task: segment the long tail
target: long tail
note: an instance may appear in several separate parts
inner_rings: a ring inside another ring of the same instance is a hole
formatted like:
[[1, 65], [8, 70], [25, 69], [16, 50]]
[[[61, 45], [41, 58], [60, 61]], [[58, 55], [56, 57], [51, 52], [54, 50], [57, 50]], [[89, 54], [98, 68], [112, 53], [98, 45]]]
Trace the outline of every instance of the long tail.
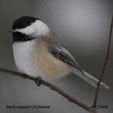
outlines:
[[[83, 79], [90, 84], [95, 87], [97, 87], [98, 81], [98, 79], [94, 77], [90, 74], [87, 72], [83, 70], [82, 71], [84, 72], [82, 72], [75, 70], [74, 73], [78, 76]], [[101, 83], [100, 87], [102, 88], [109, 89], [110, 89], [108, 85], [102, 82]]]

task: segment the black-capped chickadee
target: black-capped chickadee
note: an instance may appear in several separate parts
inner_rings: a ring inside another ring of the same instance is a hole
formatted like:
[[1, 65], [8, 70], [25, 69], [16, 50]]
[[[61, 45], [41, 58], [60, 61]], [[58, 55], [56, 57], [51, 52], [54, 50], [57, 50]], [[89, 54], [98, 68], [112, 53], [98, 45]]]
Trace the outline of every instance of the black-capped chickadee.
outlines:
[[[15, 62], [17, 67], [19, 71], [29, 75], [33, 77], [37, 78], [38, 82], [37, 83], [39, 86], [39, 78], [41, 78], [45, 80], [51, 80], [62, 77], [70, 73], [71, 72], [75, 73], [75, 75], [79, 76], [90, 84], [95, 87], [97, 86], [98, 80], [94, 77], [82, 69], [81, 68], [77, 62], [67, 49], [63, 47], [56, 37], [49, 28], [46, 23], [39, 19], [34, 17], [25, 16], [18, 19], [13, 23], [12, 30], [9, 31], [12, 32], [13, 36], [13, 49]], [[106, 84], [102, 82], [101, 85], [102, 89], [103, 88], [109, 89], [109, 88]]]

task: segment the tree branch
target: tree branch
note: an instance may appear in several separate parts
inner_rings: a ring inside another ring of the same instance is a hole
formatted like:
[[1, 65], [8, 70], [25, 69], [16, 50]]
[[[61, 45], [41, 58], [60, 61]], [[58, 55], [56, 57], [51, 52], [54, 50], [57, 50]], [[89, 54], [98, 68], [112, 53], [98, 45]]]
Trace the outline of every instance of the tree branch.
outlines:
[[[51, 89], [55, 91], [64, 97], [71, 102], [78, 105], [79, 106], [91, 113], [97, 113], [96, 110], [91, 108], [91, 107], [84, 104], [77, 99], [73, 97], [72, 97], [59, 88], [52, 84], [46, 81], [42, 80], [41, 81], [41, 85], [45, 85], [45, 86], [50, 88]], [[0, 68], [0, 72], [7, 73], [15, 76], [22, 77], [22, 78], [31, 80], [35, 81], [35, 78], [32, 77], [26, 74], [24, 74], [22, 73], [9, 70]]]
[[97, 103], [99, 91], [100, 85], [101, 82], [105, 71], [107, 65], [110, 52], [111, 42], [112, 37], [113, 23], [113, 15], [112, 18], [110, 29], [109, 38], [107, 51], [104, 64], [100, 75], [99, 81], [97, 86], [94, 100], [93, 107], [95, 108]]

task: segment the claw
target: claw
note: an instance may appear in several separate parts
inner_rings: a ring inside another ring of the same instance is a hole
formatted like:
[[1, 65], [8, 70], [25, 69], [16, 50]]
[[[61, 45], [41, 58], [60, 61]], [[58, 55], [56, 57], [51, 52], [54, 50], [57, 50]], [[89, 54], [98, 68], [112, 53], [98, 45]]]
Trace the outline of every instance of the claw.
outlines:
[[35, 82], [37, 86], [40, 86], [41, 84], [41, 80], [43, 80], [39, 77], [35, 79]]

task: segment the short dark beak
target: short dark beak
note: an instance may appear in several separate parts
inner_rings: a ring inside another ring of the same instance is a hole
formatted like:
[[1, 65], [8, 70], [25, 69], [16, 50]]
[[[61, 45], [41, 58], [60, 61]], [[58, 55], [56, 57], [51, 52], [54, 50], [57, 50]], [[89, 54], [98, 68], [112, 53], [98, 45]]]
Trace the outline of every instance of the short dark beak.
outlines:
[[8, 32], [13, 33], [16, 31], [14, 30], [8, 30]]

